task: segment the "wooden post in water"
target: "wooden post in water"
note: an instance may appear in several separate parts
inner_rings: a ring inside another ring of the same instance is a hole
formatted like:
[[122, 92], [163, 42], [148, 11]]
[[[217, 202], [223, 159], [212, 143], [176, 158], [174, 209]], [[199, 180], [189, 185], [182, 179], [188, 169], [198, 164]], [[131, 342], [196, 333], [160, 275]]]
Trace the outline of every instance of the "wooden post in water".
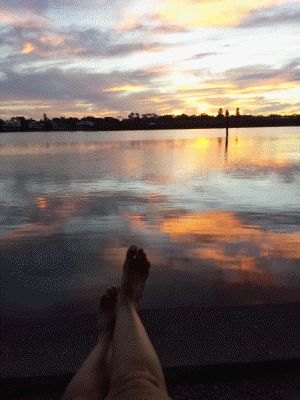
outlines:
[[225, 114], [225, 118], [226, 134], [226, 150], [228, 146], [228, 134], [229, 118], [229, 114], [228, 110], [226, 110]]

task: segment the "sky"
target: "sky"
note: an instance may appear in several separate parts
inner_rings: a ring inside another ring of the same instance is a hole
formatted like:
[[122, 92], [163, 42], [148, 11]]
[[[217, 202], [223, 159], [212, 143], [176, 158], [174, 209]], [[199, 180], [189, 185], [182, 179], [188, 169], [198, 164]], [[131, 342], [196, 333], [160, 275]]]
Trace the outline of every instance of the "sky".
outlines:
[[64, 116], [82, 118], [86, 116], [125, 118], [132, 112], [141, 114], [154, 113], [158, 115], [173, 114], [199, 115], [203, 113], [215, 116], [219, 108], [228, 109], [232, 115], [238, 106], [241, 114], [263, 115], [300, 113], [300, 1], [284, 0], [49, 0], [0, 0], [0, 118], [5, 120], [18, 116], [40, 120], [45, 112], [49, 118]]

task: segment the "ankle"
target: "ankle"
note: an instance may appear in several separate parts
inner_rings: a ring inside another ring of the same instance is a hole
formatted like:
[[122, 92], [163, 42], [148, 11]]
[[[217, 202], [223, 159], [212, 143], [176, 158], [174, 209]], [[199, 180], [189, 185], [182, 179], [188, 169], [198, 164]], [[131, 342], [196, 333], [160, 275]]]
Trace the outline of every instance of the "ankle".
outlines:
[[135, 301], [124, 293], [120, 293], [120, 295], [117, 303], [117, 307], [128, 307], [133, 306], [137, 311], [138, 306], [138, 302]]

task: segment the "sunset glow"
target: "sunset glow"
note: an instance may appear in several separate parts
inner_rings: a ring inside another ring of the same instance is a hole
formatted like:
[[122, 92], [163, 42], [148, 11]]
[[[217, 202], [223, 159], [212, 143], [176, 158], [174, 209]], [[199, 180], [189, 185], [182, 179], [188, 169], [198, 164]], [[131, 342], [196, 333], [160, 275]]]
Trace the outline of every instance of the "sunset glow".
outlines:
[[15, 0], [8, 2], [0, 1], [1, 23], [0, 119], [23, 115], [27, 118], [41, 119], [46, 104], [48, 117], [72, 116], [81, 118], [87, 115], [98, 117], [109, 116], [121, 116], [126, 118], [131, 112], [142, 113], [198, 115], [202, 113], [216, 115], [220, 107], [229, 109], [231, 116], [239, 106], [241, 114], [263, 115], [299, 113], [300, 51], [300, 2], [285, 0], [229, 0], [190, 1], [186, 0], [154, 0], [150, 3], [144, 0], [124, 2], [88, 0], [84, 3], [74, 2], [20, 2]]

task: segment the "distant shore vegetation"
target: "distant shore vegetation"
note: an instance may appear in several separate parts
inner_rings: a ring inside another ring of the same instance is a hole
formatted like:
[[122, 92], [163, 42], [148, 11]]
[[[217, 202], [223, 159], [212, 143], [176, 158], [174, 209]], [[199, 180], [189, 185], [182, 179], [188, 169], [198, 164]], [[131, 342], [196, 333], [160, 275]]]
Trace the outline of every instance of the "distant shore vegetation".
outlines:
[[131, 112], [127, 118], [120, 117], [116, 118], [111, 117], [99, 118], [88, 116], [80, 119], [72, 117], [68, 118], [63, 117], [49, 119], [46, 114], [38, 121], [31, 118], [27, 119], [23, 116], [17, 116], [5, 121], [0, 119], [0, 132], [9, 132], [50, 131], [111, 131], [134, 130], [178, 129], [199, 129], [226, 128], [255, 127], [290, 126], [300, 126], [300, 114], [286, 115], [271, 114], [266, 116], [241, 115], [238, 107], [234, 115], [229, 115], [226, 109], [225, 116], [222, 108], [220, 108], [216, 116], [209, 115], [204, 113], [200, 115], [193, 115], [189, 116], [185, 114], [177, 115], [159, 115], [152, 113], [139, 115], [138, 113]]

